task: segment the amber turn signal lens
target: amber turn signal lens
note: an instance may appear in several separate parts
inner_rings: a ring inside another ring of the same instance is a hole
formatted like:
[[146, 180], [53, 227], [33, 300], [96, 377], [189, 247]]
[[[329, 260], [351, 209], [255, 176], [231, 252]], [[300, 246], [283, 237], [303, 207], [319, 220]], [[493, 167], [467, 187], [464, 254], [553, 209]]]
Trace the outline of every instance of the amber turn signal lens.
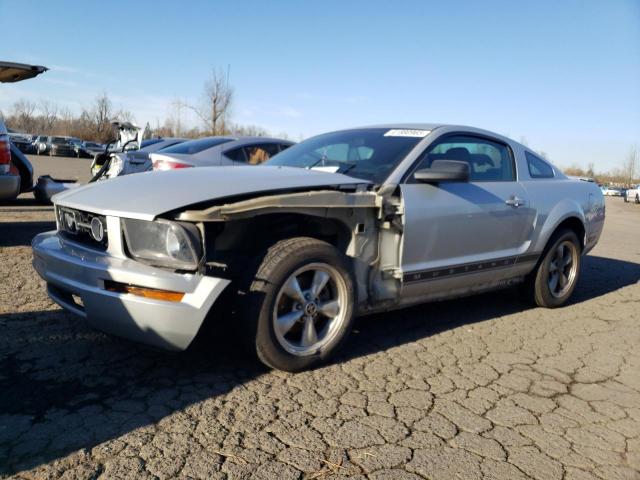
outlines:
[[105, 289], [108, 291], [118, 293], [126, 293], [135, 295], [150, 299], [174, 302], [180, 302], [184, 296], [184, 292], [178, 292], [149, 288], [109, 281], [105, 281]]

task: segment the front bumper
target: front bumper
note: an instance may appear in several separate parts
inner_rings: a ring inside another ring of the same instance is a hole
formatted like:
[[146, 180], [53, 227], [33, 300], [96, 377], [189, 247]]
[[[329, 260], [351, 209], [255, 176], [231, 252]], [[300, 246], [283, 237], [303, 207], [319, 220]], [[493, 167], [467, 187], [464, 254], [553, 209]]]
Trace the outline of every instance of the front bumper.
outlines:
[[57, 156], [75, 156], [75, 152], [73, 149], [65, 147], [51, 147], [50, 152], [52, 155]]
[[[180, 274], [144, 265], [130, 259], [117, 257], [105, 252], [100, 252], [61, 238], [54, 231], [37, 235], [32, 242], [34, 268], [47, 283], [48, 294], [55, 302], [67, 310], [86, 319], [90, 325], [105, 332], [169, 350], [185, 350], [195, 337], [213, 304], [228, 284], [229, 280], [195, 274]], [[149, 299], [131, 294], [117, 293], [105, 290], [105, 280], [158, 289], [186, 292], [181, 302], [175, 302]], [[79, 297], [81, 302], [75, 301], [74, 296]]]

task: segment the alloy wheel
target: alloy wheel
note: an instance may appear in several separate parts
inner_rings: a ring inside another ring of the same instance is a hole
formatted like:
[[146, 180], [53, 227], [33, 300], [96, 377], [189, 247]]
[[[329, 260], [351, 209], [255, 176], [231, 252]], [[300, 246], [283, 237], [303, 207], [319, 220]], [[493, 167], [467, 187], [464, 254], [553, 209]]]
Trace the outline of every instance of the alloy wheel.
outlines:
[[281, 286], [277, 294], [272, 316], [273, 329], [278, 342], [288, 353], [298, 356], [312, 355], [334, 340], [347, 318], [347, 303], [348, 296], [346, 283], [339, 272], [333, 267], [325, 263], [312, 263], [299, 268], [291, 274]]
[[571, 288], [575, 282], [578, 263], [577, 258], [578, 253], [575, 244], [570, 241], [566, 240], [557, 245], [550, 259], [549, 268], [548, 284], [550, 292], [554, 297], [559, 298], [563, 297]]

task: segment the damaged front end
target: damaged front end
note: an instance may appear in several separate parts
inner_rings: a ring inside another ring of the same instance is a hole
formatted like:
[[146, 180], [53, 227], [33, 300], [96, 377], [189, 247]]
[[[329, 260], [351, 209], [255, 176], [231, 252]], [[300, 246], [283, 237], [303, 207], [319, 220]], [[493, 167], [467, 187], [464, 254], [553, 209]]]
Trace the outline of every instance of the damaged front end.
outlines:
[[204, 255], [203, 274], [235, 280], [246, 272], [254, 271], [268, 247], [283, 239], [295, 237], [311, 237], [328, 242], [351, 258], [358, 291], [358, 313], [382, 310], [397, 303], [401, 285], [395, 273], [399, 264], [400, 222], [393, 221], [399, 210], [398, 205], [361, 185], [350, 185], [343, 189], [325, 189], [301, 192], [287, 192], [237, 200], [228, 199], [225, 203], [183, 210], [174, 214], [173, 219], [197, 224], [202, 231]]

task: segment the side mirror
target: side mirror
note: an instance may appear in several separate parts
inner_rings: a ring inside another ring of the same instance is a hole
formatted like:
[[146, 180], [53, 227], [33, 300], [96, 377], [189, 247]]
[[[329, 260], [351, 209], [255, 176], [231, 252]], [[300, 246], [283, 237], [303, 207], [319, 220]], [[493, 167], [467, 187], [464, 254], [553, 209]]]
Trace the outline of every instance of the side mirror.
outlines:
[[421, 183], [459, 182], [468, 182], [470, 174], [469, 164], [467, 162], [454, 160], [434, 160], [430, 168], [420, 169], [414, 173], [414, 178]]

